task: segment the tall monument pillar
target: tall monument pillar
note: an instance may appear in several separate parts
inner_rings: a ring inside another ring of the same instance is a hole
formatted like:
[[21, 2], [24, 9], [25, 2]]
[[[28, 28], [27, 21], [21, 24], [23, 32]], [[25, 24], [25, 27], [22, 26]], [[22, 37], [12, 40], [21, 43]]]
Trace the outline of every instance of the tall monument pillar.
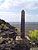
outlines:
[[23, 9], [21, 12], [21, 38], [25, 38], [25, 11]]

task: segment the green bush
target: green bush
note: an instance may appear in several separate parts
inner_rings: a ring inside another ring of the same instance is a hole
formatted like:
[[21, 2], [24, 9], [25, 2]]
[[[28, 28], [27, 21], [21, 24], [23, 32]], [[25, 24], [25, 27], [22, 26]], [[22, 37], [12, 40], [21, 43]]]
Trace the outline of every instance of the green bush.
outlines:
[[21, 33], [19, 28], [17, 28], [17, 34], [20, 35]]
[[0, 40], [3, 40], [2, 36], [1, 38], [0, 36]]
[[8, 28], [5, 24], [4, 27], [5, 29], [9, 29]]
[[2, 24], [1, 23], [0, 27], [5, 27], [3, 28], [8, 29], [8, 27], [6, 25]]
[[38, 30], [33, 30], [35, 31], [29, 31], [29, 35], [31, 38], [32, 39], [36, 41], [38, 41]]
[[20, 35], [21, 34], [20, 29], [15, 27], [15, 29], [18, 35]]
[[1, 26], [4, 26], [4, 24], [1, 24]]
[[4, 24], [1, 24], [0, 27], [4, 26]]

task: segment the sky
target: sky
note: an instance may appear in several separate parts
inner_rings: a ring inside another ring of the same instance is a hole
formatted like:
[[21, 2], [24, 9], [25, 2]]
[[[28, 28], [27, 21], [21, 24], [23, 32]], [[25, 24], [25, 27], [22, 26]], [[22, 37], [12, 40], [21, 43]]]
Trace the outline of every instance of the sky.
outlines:
[[0, 19], [2, 19], [6, 21], [7, 22], [21, 22], [21, 11], [24, 10], [25, 12], [25, 22], [38, 22], [38, 0], [0, 0]]

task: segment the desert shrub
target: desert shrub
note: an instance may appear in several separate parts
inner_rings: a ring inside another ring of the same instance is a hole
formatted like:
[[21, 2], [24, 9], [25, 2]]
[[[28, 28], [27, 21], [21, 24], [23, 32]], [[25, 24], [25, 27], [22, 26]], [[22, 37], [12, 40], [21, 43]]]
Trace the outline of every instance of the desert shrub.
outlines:
[[4, 27], [5, 29], [9, 29], [8, 28], [5, 24]]
[[4, 26], [4, 24], [1, 24], [1, 26]]
[[14, 26], [16, 28], [14, 28], [17, 33], [17, 35], [20, 35], [21, 33], [19, 28], [17, 28]]
[[4, 26], [4, 24], [1, 24], [0, 27]]
[[0, 35], [0, 40], [2, 40], [3, 39]]
[[35, 31], [29, 31], [29, 35], [31, 38], [32, 39], [34, 40], [32, 41], [38, 41], [38, 30], [33, 30]]
[[8, 27], [6, 25], [2, 24], [1, 23], [0, 27], [2, 27], [6, 29], [8, 29]]
[[20, 35], [21, 33], [19, 28], [17, 28], [17, 34]]

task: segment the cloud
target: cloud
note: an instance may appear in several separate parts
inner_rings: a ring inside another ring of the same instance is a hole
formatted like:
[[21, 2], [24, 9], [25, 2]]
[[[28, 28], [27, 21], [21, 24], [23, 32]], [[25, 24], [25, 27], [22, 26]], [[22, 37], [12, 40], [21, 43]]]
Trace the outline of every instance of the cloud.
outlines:
[[20, 14], [11, 12], [0, 12], [0, 19], [2, 19], [8, 22], [19, 22], [20, 20]]
[[[22, 9], [30, 9], [30, 10], [34, 9], [38, 9], [38, 4], [37, 0], [10, 0], [12, 1], [8, 0], [4, 0], [4, 4], [3, 2], [1, 6], [0, 4], [0, 9], [3, 9], [8, 10], [6, 9], [11, 10]], [[0, 1], [1, 3], [1, 0]]]
[[3, 4], [2, 2], [2, 6], [1, 4], [0, 9], [6, 10], [10, 10], [8, 11], [12, 10], [16, 10], [27, 9], [31, 10], [36, 9], [38, 9], [38, 4], [37, 0], [32, 1], [34, 0], [26, 0], [28, 1], [24, 0], [10, 0], [12, 1], [8, 0], [5, 0]]
[[38, 8], [38, 1], [33, 1], [31, 2], [27, 2], [25, 9], [33, 10], [37, 10]]
[[[19, 21], [17, 22], [21, 21], [21, 14], [20, 13], [22, 9], [24, 9], [26, 14], [25, 13], [26, 17], [26, 19], [25, 17], [26, 21], [37, 21], [37, 20], [33, 20], [37, 17], [37, 19], [38, 19], [37, 15], [38, 17], [38, 0], [4, 0], [1, 4], [1, 0], [0, 1], [1, 5], [0, 6], [0, 18], [6, 20], [4, 21], [9, 21], [7, 22], [11, 21], [12, 23], [12, 21], [16, 22]], [[35, 18], [34, 19], [34, 17], [35, 17]], [[10, 19], [11, 19], [11, 20], [10, 21]]]
[[27, 14], [26, 15], [26, 22], [38, 22], [38, 13], [37, 15]]
[[8, 0], [4, 0], [6, 1], [0, 6], [0, 10], [1, 8], [4, 9], [12, 9], [19, 5], [19, 4], [24, 2], [25, 0], [24, 1], [20, 0], [10, 0], [12, 1]]

